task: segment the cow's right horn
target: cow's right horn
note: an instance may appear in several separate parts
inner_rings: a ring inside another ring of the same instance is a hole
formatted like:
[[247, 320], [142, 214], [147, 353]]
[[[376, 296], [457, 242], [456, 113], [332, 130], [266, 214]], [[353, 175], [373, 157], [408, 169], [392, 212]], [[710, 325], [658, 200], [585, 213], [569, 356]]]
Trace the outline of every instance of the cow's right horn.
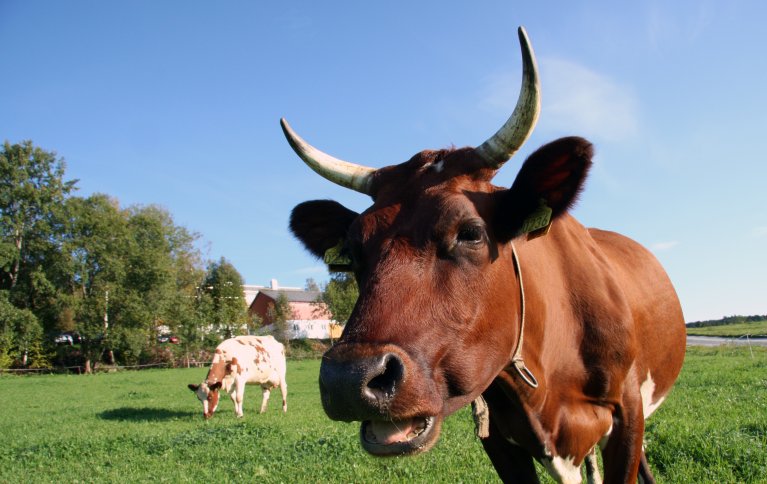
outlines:
[[475, 152], [486, 161], [488, 166], [498, 170], [524, 143], [532, 132], [537, 121], [540, 110], [540, 88], [535, 57], [524, 27], [519, 27], [518, 31], [523, 61], [523, 79], [516, 107], [508, 120], [492, 137], [476, 148]]
[[294, 132], [283, 117], [280, 122], [284, 133], [290, 145], [296, 153], [307, 165], [324, 178], [343, 187], [348, 188], [367, 195], [372, 195], [371, 185], [372, 177], [376, 170], [372, 168], [347, 162], [331, 156], [313, 147]]

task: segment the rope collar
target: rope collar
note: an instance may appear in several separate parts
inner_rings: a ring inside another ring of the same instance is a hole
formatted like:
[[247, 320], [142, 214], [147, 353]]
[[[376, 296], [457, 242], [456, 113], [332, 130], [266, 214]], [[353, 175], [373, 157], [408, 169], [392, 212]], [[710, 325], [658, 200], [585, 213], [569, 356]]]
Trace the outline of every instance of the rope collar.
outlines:
[[[511, 357], [511, 364], [525, 383], [534, 388], [538, 388], [538, 381], [532, 372], [526, 365], [522, 356], [522, 350], [524, 341], [525, 319], [526, 314], [524, 286], [520, 262], [516, 249], [512, 242], [512, 257], [515, 270], [519, 280], [521, 313], [520, 318], [520, 327], [516, 347]], [[482, 439], [489, 437], [489, 408], [481, 393], [472, 403], [473, 416], [475, 423], [475, 432], [477, 436]]]

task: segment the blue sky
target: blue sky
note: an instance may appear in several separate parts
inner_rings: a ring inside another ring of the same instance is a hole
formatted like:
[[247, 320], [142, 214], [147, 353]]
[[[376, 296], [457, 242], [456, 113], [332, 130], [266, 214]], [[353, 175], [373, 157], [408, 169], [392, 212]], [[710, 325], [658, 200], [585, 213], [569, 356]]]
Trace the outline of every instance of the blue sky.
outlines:
[[542, 81], [542, 114], [532, 138], [495, 179], [496, 185], [510, 185], [522, 160], [537, 147], [562, 135], [584, 135], [596, 145], [595, 166], [574, 214], [586, 225], [620, 231], [652, 249], [665, 266], [677, 288], [688, 321], [767, 312], [767, 156], [763, 146], [767, 124], [767, 31], [764, 27], [767, 3], [756, 1], [601, 2], [433, 1], [350, 2], [54, 1], [1, 0], [0, 5], [0, 138], [13, 142], [28, 139], [66, 159], [68, 178], [79, 178], [79, 196], [101, 191], [118, 198], [121, 204], [158, 204], [170, 210], [177, 223], [202, 234], [201, 248], [207, 258], [227, 257], [250, 284], [267, 284], [274, 277], [284, 285], [302, 286], [307, 278], [325, 282], [328, 273], [288, 234], [287, 221], [291, 208], [305, 199], [332, 198], [359, 212], [369, 205], [366, 197], [335, 186], [313, 174], [293, 153], [281, 134], [278, 119], [285, 116], [300, 135], [319, 148], [341, 158], [375, 167], [403, 162], [421, 149], [480, 144], [506, 120], [516, 102], [521, 68], [516, 28], [525, 25], [537, 55]]

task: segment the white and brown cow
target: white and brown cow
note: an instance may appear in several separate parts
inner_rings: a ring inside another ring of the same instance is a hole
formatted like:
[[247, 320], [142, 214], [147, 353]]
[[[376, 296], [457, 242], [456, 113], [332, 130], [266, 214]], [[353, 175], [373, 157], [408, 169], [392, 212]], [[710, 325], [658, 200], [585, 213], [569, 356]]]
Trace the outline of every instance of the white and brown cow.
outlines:
[[283, 412], [287, 411], [286, 359], [283, 345], [270, 336], [238, 336], [226, 340], [217, 347], [207, 376], [200, 385], [189, 384], [188, 386], [203, 404], [203, 414], [206, 419], [212, 417], [218, 405], [220, 388], [229, 393], [235, 406], [236, 417], [243, 417], [243, 399], [246, 382], [261, 385], [263, 395], [260, 413], [265, 412], [271, 389], [280, 386]]

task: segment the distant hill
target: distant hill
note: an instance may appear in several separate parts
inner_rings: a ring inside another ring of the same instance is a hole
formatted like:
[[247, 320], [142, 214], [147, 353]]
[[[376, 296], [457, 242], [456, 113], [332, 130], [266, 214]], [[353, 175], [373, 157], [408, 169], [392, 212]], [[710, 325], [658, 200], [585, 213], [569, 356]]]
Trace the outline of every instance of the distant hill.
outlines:
[[715, 320], [698, 321], [689, 323], [687, 323], [687, 328], [697, 328], [713, 326], [718, 326], [747, 323], [758, 322], [767, 320], [767, 315], [755, 315], [751, 316], [730, 316]]

